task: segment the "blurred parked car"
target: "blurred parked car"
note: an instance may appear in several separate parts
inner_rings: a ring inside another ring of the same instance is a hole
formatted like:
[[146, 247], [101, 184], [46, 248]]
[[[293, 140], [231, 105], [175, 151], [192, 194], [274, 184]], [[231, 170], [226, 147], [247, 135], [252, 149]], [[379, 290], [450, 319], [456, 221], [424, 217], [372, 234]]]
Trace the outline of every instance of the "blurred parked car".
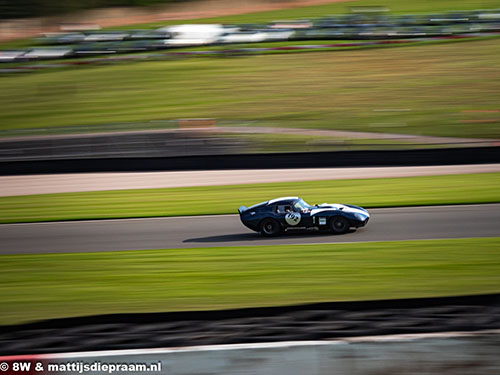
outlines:
[[23, 56], [27, 51], [25, 50], [0, 50], [0, 62], [11, 62], [15, 61]]
[[24, 60], [50, 59], [54, 59], [73, 56], [73, 49], [69, 48], [60, 48], [56, 47], [52, 48], [46, 47], [48, 48], [34, 48], [29, 50], [20, 57]]

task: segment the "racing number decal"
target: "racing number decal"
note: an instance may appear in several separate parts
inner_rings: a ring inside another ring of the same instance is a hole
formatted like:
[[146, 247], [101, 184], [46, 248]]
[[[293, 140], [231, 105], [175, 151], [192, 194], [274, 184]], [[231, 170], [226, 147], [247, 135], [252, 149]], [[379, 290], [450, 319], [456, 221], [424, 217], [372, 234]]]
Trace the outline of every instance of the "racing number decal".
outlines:
[[285, 215], [285, 219], [288, 224], [292, 226], [299, 224], [301, 217], [300, 213], [296, 212], [289, 212]]

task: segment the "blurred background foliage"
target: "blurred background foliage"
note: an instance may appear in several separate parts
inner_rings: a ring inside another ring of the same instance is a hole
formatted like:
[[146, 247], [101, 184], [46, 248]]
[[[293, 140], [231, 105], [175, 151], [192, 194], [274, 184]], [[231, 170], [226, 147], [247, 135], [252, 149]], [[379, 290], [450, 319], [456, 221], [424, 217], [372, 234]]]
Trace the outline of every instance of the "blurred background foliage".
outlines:
[[150, 6], [160, 4], [164, 4], [182, 1], [183, 0], [67, 0], [63, 1], [55, 0], [0, 0], [0, 19], [6, 19], [57, 15], [82, 10], [97, 8], [129, 6]]

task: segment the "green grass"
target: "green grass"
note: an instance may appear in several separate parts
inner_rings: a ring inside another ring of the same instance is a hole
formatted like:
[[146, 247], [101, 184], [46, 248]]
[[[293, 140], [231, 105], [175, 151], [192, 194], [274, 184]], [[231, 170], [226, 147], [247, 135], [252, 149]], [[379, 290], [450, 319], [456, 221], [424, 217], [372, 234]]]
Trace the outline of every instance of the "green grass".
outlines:
[[27, 255], [0, 255], [0, 294], [3, 298], [0, 313], [0, 325], [52, 318], [98, 314], [216, 309], [295, 304], [315, 302], [461, 295], [500, 292], [500, 238], [470, 239], [342, 244], [240, 247], [91, 253]]
[[222, 59], [196, 59], [134, 63], [124, 65], [96, 66], [70, 70], [48, 71], [26, 75], [0, 77], [0, 106], [0, 130], [10, 129], [129, 122], [183, 118], [206, 117], [238, 121], [255, 120], [258, 125], [320, 128], [465, 137], [500, 137], [500, 123], [498, 114], [462, 112], [469, 110], [498, 110], [500, 81], [492, 78], [500, 75], [500, 39], [466, 43], [456, 43], [385, 49], [259, 56]]
[[300, 196], [310, 203], [343, 203], [354, 204], [369, 208], [374, 207], [480, 203], [500, 202], [500, 173], [376, 179], [310, 181], [261, 184], [139, 190], [124, 190], [4, 197], [0, 197], [0, 223], [90, 219], [193, 215], [236, 213], [239, 206], [244, 205], [249, 206], [256, 203], [281, 196]]

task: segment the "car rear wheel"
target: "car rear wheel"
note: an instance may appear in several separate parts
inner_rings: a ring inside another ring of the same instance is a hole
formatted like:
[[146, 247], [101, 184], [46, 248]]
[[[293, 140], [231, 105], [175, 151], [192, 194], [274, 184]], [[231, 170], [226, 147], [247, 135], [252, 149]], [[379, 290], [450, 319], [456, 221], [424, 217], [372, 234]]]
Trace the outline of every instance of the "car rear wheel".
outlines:
[[278, 235], [281, 231], [281, 229], [280, 225], [276, 220], [272, 219], [265, 219], [261, 224], [260, 229], [260, 233], [264, 236], [269, 237]]
[[331, 231], [335, 234], [342, 234], [347, 232], [350, 226], [349, 221], [345, 218], [342, 216], [334, 216], [330, 221], [330, 227]]

